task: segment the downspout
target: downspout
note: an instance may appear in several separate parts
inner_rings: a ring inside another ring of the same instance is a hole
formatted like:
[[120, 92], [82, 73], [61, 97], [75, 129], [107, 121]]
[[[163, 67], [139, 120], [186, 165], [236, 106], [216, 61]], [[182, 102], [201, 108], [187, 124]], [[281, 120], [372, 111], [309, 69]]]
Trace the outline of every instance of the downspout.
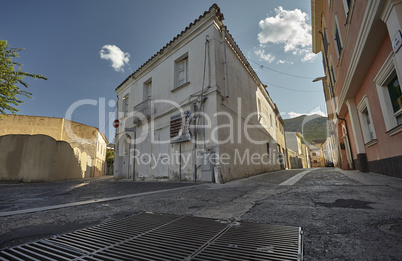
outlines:
[[[194, 146], [193, 150], [194, 150], [193, 154], [194, 164], [194, 183], [196, 183], [197, 167], [197, 121], [196, 117], [195, 115], [194, 117]], [[196, 101], [195, 100], [193, 105], [194, 107], [194, 116], [195, 114], [196, 116], [197, 110]]]
[[222, 30], [223, 45], [224, 55], [224, 72], [225, 90], [225, 95], [223, 99], [229, 98], [228, 92], [228, 88], [227, 71], [227, 65], [226, 48], [226, 29], [223, 25]]
[[336, 112], [337, 119], [344, 121], [346, 129], [347, 134], [346, 132], [346, 134], [349, 142], [348, 141], [349, 149], [351, 154], [352, 160], [352, 168], [355, 169], [356, 169], [355, 166], [353, 158], [352, 150], [350, 141], [349, 132], [347, 124], [347, 121], [343, 118], [339, 118], [339, 116]]
[[[135, 159], [133, 159], [133, 167], [132, 180], [135, 181], [135, 176], [136, 166]], [[135, 153], [136, 149], [136, 128], [134, 128], [134, 141], [133, 139], [134, 147], [134, 152], [132, 152]], [[133, 158], [135, 155], [133, 154]]]

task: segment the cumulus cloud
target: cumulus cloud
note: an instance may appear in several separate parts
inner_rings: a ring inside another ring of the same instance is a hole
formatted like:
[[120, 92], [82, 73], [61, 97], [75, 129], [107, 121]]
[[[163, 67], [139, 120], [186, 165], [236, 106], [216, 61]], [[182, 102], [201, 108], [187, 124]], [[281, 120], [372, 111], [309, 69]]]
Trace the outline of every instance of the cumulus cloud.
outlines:
[[104, 45], [100, 51], [100, 57], [101, 59], [110, 60], [112, 63], [112, 67], [117, 71], [123, 71], [125, 70], [123, 68], [125, 64], [129, 65], [129, 60], [130, 54], [128, 53], [124, 53], [120, 48], [115, 45]]
[[279, 60], [275, 63], [278, 64], [284, 64], [286, 63], [291, 64], [295, 64], [292, 62], [281, 60]]
[[262, 30], [258, 35], [258, 39], [260, 43], [260, 46], [270, 43], [278, 44], [283, 46], [285, 52], [292, 51], [294, 55], [299, 55], [303, 56], [302, 60], [303, 62], [315, 60], [315, 55], [310, 51], [312, 43], [311, 26], [307, 22], [309, 18], [307, 13], [303, 12], [299, 9], [291, 10], [285, 10], [280, 6], [275, 9], [276, 16], [269, 16], [265, 19], [260, 21], [259, 25]]
[[275, 59], [275, 55], [274, 57], [271, 53], [265, 54], [265, 50], [261, 49], [257, 49], [259, 50], [255, 50], [255, 54], [260, 58], [263, 60], [268, 61], [266, 62], [272, 63]]

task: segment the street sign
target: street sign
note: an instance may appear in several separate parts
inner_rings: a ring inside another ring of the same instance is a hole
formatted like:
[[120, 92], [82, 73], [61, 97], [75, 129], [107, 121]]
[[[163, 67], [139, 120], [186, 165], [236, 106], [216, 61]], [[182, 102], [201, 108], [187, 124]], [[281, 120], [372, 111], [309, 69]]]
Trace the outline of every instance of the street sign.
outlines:
[[118, 128], [119, 124], [120, 126], [120, 121], [117, 119], [113, 121], [113, 127]]
[[397, 53], [401, 47], [402, 45], [402, 35], [400, 30], [398, 30], [394, 36], [392, 40], [392, 44], [394, 52]]

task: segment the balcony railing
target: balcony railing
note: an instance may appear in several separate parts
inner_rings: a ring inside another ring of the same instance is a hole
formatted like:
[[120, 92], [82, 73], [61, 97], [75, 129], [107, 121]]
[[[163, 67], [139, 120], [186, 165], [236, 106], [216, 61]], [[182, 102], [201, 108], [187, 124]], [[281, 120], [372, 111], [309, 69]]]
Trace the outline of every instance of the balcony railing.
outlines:
[[146, 119], [150, 119], [153, 116], [154, 112], [154, 106], [153, 99], [147, 99], [135, 106], [134, 107], [134, 123], [137, 124]]

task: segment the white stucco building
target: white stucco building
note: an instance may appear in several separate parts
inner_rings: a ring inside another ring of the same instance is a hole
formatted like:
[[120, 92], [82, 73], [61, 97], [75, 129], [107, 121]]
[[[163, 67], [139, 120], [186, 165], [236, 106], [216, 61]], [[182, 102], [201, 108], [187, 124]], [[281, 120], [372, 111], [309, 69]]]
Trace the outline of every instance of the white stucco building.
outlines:
[[277, 124], [275, 106], [267, 91], [223, 23], [223, 15], [215, 3], [212, 7], [192, 23], [116, 88], [118, 99], [118, 118], [121, 123], [116, 132], [115, 168], [114, 177], [137, 180], [204, 181], [223, 182], [280, 169], [280, 165], [276, 139]]

